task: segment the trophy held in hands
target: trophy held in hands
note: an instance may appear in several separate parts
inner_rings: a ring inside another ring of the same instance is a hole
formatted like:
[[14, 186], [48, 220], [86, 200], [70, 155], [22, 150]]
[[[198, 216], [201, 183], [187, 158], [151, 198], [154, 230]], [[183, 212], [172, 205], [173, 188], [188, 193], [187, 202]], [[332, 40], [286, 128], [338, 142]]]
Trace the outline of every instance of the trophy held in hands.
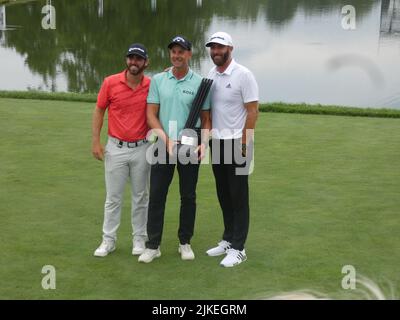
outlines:
[[191, 163], [197, 163], [199, 160], [198, 155], [195, 151], [200, 144], [201, 136], [201, 128], [196, 128], [196, 125], [200, 116], [200, 113], [204, 103], [208, 95], [213, 82], [211, 79], [203, 78], [196, 95], [193, 101], [190, 113], [185, 125], [185, 126], [180, 135], [180, 142], [178, 150], [178, 155], [180, 162], [184, 164]]

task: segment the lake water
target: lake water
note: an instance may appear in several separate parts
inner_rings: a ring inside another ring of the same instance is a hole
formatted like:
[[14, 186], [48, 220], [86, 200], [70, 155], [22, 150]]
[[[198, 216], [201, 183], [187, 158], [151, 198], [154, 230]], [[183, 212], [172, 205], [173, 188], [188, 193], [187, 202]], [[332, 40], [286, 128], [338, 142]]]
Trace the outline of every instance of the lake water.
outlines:
[[[124, 53], [131, 42], [142, 42], [147, 46], [151, 58], [150, 75], [159, 72], [169, 65], [167, 45], [173, 35], [183, 34], [194, 43], [192, 67], [205, 76], [213, 65], [204, 44], [208, 36], [214, 32], [222, 30], [231, 34], [235, 44], [234, 55], [236, 60], [253, 71], [260, 86], [260, 101], [265, 102], [284, 101], [358, 106], [400, 108], [400, 0], [297, 0], [101, 0], [0, 1], [0, 90], [32, 90], [86, 92], [97, 92], [104, 76], [121, 71], [124, 67]], [[50, 3], [56, 10], [53, 21], [46, 19], [41, 8]], [[341, 12], [344, 5], [352, 5], [355, 10], [354, 19], [350, 20], [351, 11]], [[43, 29], [42, 19], [55, 24], [55, 29]], [[345, 24], [354, 21], [356, 26]]]

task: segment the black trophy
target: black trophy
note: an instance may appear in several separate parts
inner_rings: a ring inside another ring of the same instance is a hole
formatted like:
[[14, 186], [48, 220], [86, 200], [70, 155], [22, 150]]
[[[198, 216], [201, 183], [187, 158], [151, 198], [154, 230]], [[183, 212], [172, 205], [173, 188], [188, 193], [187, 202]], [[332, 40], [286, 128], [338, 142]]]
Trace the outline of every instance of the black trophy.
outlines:
[[197, 129], [196, 125], [200, 116], [201, 110], [214, 80], [203, 78], [200, 85], [196, 95], [193, 101], [190, 113], [183, 130], [180, 136], [180, 142], [179, 153], [186, 153], [186, 157], [196, 156], [196, 160], [198, 155], [194, 155], [194, 150], [198, 147], [201, 136], [201, 129]]

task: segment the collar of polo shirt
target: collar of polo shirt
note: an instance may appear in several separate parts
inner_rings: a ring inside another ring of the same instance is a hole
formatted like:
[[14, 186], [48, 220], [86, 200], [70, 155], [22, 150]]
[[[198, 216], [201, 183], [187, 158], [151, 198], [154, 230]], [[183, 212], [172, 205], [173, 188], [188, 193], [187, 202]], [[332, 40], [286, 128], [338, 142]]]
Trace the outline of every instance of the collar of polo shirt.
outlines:
[[[193, 76], [193, 71], [190, 67], [189, 70], [187, 74], [186, 73], [185, 77], [179, 80], [176, 81], [185, 81], [187, 79], [191, 79]], [[176, 78], [173, 73], [171, 68], [168, 72], [168, 78], [171, 79], [173, 78], [177, 79]]]
[[227, 69], [223, 72], [222, 73], [218, 72], [217, 68], [215, 67], [216, 72], [221, 75], [225, 74], [227, 75], [231, 75], [233, 71], [236, 66], [236, 63], [234, 59], [233, 58], [230, 64]]

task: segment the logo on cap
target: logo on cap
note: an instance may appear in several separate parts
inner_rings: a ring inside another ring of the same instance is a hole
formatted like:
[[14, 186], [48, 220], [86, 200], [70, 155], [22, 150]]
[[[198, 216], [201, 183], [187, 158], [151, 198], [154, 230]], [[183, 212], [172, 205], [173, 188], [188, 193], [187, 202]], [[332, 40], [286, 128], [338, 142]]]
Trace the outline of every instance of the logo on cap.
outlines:
[[146, 52], [142, 49], [137, 47], [133, 47], [135, 48], [131, 48], [130, 47], [129, 52], [136, 50], [140, 51], [144, 53]]
[[220, 39], [224, 41], [225, 41], [225, 38], [224, 38], [220, 36], [215, 36], [211, 38], [210, 41], [214, 40], [215, 39]]
[[190, 51], [192, 46], [192, 44], [182, 36], [175, 36], [171, 41], [167, 48], [171, 49], [174, 44], [178, 44], [179, 45], [185, 49]]
[[173, 42], [187, 42], [181, 37], [175, 37], [173, 40]]
[[230, 35], [224, 32], [217, 32], [210, 37], [206, 44], [206, 47], [210, 47], [212, 44], [213, 43], [221, 44], [225, 46], [229, 46], [233, 47], [232, 39]]

